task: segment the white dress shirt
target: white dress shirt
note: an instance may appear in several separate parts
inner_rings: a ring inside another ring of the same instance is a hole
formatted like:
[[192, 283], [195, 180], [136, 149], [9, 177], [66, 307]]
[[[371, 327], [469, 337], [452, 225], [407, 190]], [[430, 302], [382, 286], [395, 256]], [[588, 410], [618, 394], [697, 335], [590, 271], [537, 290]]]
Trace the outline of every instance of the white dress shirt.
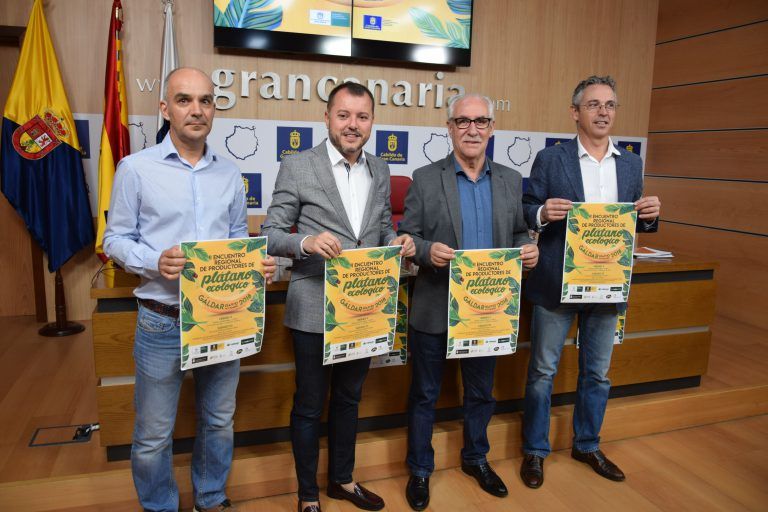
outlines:
[[372, 176], [368, 168], [364, 151], [352, 166], [345, 158], [332, 144], [330, 140], [326, 140], [326, 146], [337, 188], [340, 195], [346, 213], [354, 232], [355, 236], [359, 236], [372, 181]]
[[[615, 156], [621, 154], [614, 145], [610, 137], [608, 141], [608, 150], [600, 161], [589, 154], [577, 137], [577, 148], [585, 201], [589, 203], [614, 203], [618, 201], [618, 192]], [[537, 212], [537, 224], [539, 229], [549, 223], [542, 223], [541, 215], [542, 205]]]

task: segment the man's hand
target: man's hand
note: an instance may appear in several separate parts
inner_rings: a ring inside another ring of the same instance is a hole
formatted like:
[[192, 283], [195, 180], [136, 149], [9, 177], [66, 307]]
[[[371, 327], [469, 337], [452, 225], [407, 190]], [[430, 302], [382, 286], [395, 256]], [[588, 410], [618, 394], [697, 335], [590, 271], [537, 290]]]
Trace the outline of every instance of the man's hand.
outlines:
[[186, 259], [182, 251], [179, 246], [174, 246], [163, 251], [158, 260], [158, 269], [162, 277], [171, 280], [175, 280], [179, 279], [180, 274], [183, 269], [186, 262]]
[[454, 249], [440, 242], [433, 242], [430, 248], [430, 258], [431, 262], [434, 267], [443, 267], [449, 264], [450, 260], [454, 259]]
[[646, 196], [648, 197], [643, 197], [634, 203], [635, 209], [638, 213], [638, 218], [647, 221], [652, 220], [658, 217], [660, 212], [660, 199], [656, 196]]
[[561, 220], [566, 218], [568, 211], [572, 209], [572, 201], [565, 199], [555, 198], [551, 198], [546, 200], [540, 211], [542, 224]]
[[325, 231], [317, 235], [307, 237], [304, 241], [302, 247], [303, 251], [308, 254], [319, 254], [325, 259], [330, 259], [339, 256], [342, 251], [342, 245], [338, 238], [327, 231]]
[[415, 245], [410, 235], [404, 234], [399, 236], [392, 240], [389, 245], [402, 245], [401, 254], [402, 257], [412, 257], [415, 253]]
[[262, 268], [267, 285], [268, 284], [272, 283], [272, 280], [276, 272], [277, 267], [276, 260], [272, 256], [268, 256], [262, 260]]
[[521, 247], [521, 257], [522, 263], [524, 268], [529, 270], [534, 268], [538, 262], [539, 252], [537, 245], [533, 244], [526, 244]]

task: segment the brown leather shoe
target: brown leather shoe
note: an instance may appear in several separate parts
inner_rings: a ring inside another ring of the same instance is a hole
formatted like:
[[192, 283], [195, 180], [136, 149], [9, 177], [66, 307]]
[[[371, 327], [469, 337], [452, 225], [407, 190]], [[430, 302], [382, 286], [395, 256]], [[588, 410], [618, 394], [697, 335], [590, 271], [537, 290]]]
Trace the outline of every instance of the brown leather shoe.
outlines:
[[383, 499], [374, 493], [368, 490], [358, 483], [356, 483], [352, 492], [348, 491], [340, 484], [332, 482], [328, 484], [327, 495], [332, 498], [336, 499], [349, 501], [359, 508], [364, 510], [377, 511], [384, 508], [384, 503]]
[[624, 481], [626, 477], [622, 471], [599, 450], [592, 452], [584, 453], [572, 448], [571, 456], [576, 460], [583, 462], [591, 466], [593, 470], [601, 476], [610, 480], [619, 482]]
[[539, 488], [543, 484], [544, 478], [543, 466], [544, 462], [544, 458], [531, 454], [526, 454], [523, 459], [520, 470], [520, 475], [525, 485], [530, 488], [535, 489]]

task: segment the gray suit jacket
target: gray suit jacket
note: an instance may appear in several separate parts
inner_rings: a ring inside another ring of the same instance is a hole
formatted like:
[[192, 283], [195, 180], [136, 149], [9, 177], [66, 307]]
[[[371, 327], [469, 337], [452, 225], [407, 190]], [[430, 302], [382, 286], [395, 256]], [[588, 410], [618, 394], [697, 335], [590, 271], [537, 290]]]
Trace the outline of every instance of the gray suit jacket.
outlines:
[[[448, 266], [439, 269], [432, 266], [429, 253], [433, 242], [441, 242], [455, 249], [462, 249], [462, 220], [453, 153], [444, 159], [416, 170], [413, 175], [414, 180], [406, 196], [404, 217], [399, 226], [399, 232], [412, 235], [416, 248], [415, 261], [420, 267], [415, 283], [411, 308], [409, 314], [410, 325], [420, 331], [435, 334], [447, 331], [448, 287], [449, 281]], [[516, 247], [535, 242], [529, 237], [522, 209], [522, 177], [517, 171], [490, 161], [491, 175], [493, 228], [494, 246], [499, 248]]]
[[[294, 258], [290, 283], [287, 294], [284, 324], [289, 328], [316, 333], [323, 332], [324, 259], [320, 255], [303, 256], [301, 250], [301, 242], [306, 236], [328, 231], [340, 239], [343, 249], [348, 249], [386, 245], [395, 238], [391, 220], [389, 168], [385, 162], [366, 152], [367, 164], [373, 178], [361, 227], [360, 236], [356, 237], [347, 216], [332, 173], [331, 165], [324, 140], [320, 145], [306, 151], [285, 158], [281, 164], [264, 227], [264, 233], [268, 238], [269, 255]], [[298, 233], [289, 233], [294, 224]]]

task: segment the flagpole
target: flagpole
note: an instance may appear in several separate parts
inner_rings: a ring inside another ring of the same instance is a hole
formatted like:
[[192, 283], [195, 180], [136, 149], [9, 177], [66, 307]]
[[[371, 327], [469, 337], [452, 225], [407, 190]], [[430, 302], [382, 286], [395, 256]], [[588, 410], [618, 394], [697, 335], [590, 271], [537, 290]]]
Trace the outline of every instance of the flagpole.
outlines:
[[57, 268], [55, 276], [55, 313], [56, 321], [52, 323], [47, 324], [38, 330], [39, 335], [50, 337], [60, 337], [72, 335], [84, 331], [84, 326], [79, 323], [67, 320], [65, 295], [64, 291], [63, 280], [60, 269]]

